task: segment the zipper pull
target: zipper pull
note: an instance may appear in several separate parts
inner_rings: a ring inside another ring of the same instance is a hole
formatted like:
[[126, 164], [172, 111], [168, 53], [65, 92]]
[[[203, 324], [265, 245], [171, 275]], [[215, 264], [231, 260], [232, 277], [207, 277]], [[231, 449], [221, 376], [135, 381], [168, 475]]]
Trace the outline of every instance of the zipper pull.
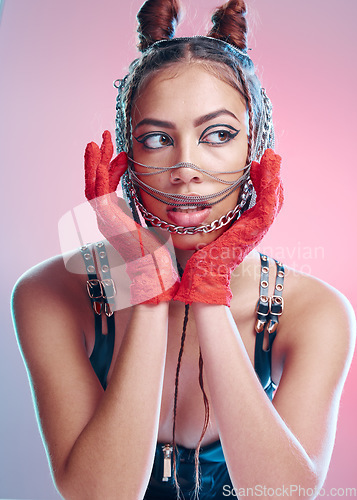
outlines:
[[171, 466], [171, 457], [173, 449], [173, 447], [169, 444], [165, 444], [167, 445], [162, 446], [163, 454], [164, 454], [163, 469], [163, 474], [162, 481], [167, 482], [171, 477], [172, 473]]

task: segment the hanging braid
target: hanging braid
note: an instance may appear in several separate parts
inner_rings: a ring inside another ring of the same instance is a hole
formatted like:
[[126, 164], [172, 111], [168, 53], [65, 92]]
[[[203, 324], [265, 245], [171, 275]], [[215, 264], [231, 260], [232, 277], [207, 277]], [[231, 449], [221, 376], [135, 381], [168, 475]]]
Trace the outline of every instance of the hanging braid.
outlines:
[[[176, 441], [175, 436], [178, 393], [179, 377], [186, 336], [186, 333], [189, 316], [189, 304], [185, 304], [185, 311], [183, 323], [183, 328], [181, 336], [181, 341], [176, 370], [174, 399], [173, 420], [173, 436], [172, 440], [173, 454], [173, 469], [174, 477], [177, 493], [177, 497], [180, 498], [180, 489], [177, 478], [176, 455]], [[199, 454], [202, 441], [209, 424], [209, 402], [204, 388], [203, 375], [203, 358], [200, 350], [199, 355], [199, 385], [202, 392], [205, 411], [204, 423], [201, 435], [195, 451], [195, 488], [194, 495], [196, 499], [198, 497], [200, 486]], [[177, 265], [180, 276], [182, 279], [183, 269], [177, 260]]]
[[248, 119], [249, 123], [248, 126], [249, 130], [248, 141], [248, 154], [247, 152], [248, 164], [252, 160], [251, 156], [253, 148], [253, 143], [255, 139], [254, 126], [254, 117], [252, 101], [251, 93], [249, 91], [248, 85], [243, 71], [241, 67], [237, 66], [237, 70], [238, 70], [245, 97], [248, 114]]
[[[177, 478], [176, 455], [176, 441], [175, 437], [176, 427], [176, 419], [178, 394], [179, 376], [184, 348], [184, 346], [189, 315], [189, 304], [185, 304], [185, 312], [181, 337], [181, 342], [176, 370], [174, 399], [173, 420], [173, 435], [172, 439], [173, 455], [173, 469], [174, 479], [177, 491], [178, 499], [180, 496], [180, 489]], [[203, 375], [203, 358], [200, 350], [199, 357], [199, 383], [202, 393], [205, 411], [204, 422], [202, 432], [195, 450], [195, 489], [194, 494], [197, 499], [198, 497], [200, 486], [199, 454], [201, 444], [209, 424], [209, 402], [204, 388]]]
[[200, 349], [199, 358], [199, 383], [203, 398], [205, 412], [204, 423], [201, 435], [195, 451], [195, 474], [196, 478], [195, 491], [195, 496], [197, 499], [200, 487], [200, 480], [199, 457], [200, 447], [209, 424], [210, 414], [209, 402], [204, 388], [203, 375], [203, 360], [201, 351]]
[[[189, 304], [185, 304], [185, 312], [183, 324], [183, 328], [181, 336], [181, 343], [178, 358], [176, 370], [174, 399], [173, 418], [172, 441], [173, 453], [173, 463], [174, 479], [177, 491], [178, 498], [180, 497], [179, 492], [180, 490], [177, 478], [176, 461], [176, 441], [175, 437], [176, 427], [176, 420], [177, 406], [178, 394], [179, 376], [184, 348], [184, 345], [186, 337], [186, 331], [188, 322], [189, 314]], [[181, 275], [180, 269], [179, 265], [179, 271]]]

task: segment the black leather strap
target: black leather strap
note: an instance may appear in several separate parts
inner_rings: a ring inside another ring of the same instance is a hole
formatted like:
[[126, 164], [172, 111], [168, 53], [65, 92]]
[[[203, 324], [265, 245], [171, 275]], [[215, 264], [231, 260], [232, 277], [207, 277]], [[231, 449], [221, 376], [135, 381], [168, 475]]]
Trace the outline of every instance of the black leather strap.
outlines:
[[93, 258], [92, 251], [90, 245], [85, 245], [80, 248], [81, 254], [84, 261], [85, 266], [88, 277], [87, 284], [87, 291], [91, 301], [94, 312], [98, 315], [100, 315], [102, 311], [103, 292], [101, 282], [98, 278], [96, 272], [95, 263]]
[[104, 243], [101, 241], [95, 244], [95, 248], [97, 256], [97, 261], [100, 273], [102, 277], [101, 284], [102, 290], [102, 294], [104, 301], [104, 307], [105, 313], [109, 318], [113, 313], [113, 306], [115, 302], [114, 296], [115, 298], [116, 291], [114, 282], [111, 276], [109, 263], [107, 254], [106, 249]]
[[285, 270], [283, 264], [275, 259], [276, 265], [276, 278], [275, 285], [274, 294], [271, 298], [270, 319], [267, 328], [268, 332], [272, 333], [276, 331], [279, 321], [279, 316], [282, 316], [284, 304], [282, 294], [284, 286], [284, 282]]
[[269, 261], [266, 255], [260, 254], [261, 266], [260, 292], [259, 298], [257, 306], [257, 314], [256, 331], [260, 332], [264, 329], [269, 316], [270, 310], [270, 302], [268, 294], [269, 284]]
[[[107, 382], [107, 376], [110, 366], [110, 362], [113, 356], [115, 337], [115, 321], [113, 311], [109, 304], [114, 304], [115, 286], [110, 274], [109, 263], [104, 243], [99, 241], [95, 246], [98, 256], [99, 265], [103, 278], [102, 280], [98, 279], [92, 252], [90, 245], [83, 246], [80, 250], [85, 264], [88, 277], [87, 286], [87, 291], [93, 307], [95, 319], [95, 344], [92, 353], [90, 357], [90, 361], [104, 389], [106, 388]], [[106, 313], [108, 333], [104, 335], [102, 329], [102, 311]]]
[[[260, 288], [260, 294], [257, 306], [256, 336], [254, 362], [255, 370], [266, 393], [272, 399], [273, 392], [276, 387], [271, 378], [271, 349], [275, 338], [280, 317], [283, 311], [283, 299], [282, 294], [284, 286], [284, 279], [285, 273], [283, 264], [275, 260], [276, 266], [276, 276], [274, 292], [270, 298], [268, 290], [269, 286], [269, 260], [267, 256], [260, 254], [261, 265]], [[264, 336], [267, 331], [268, 335], [268, 344], [264, 350]]]

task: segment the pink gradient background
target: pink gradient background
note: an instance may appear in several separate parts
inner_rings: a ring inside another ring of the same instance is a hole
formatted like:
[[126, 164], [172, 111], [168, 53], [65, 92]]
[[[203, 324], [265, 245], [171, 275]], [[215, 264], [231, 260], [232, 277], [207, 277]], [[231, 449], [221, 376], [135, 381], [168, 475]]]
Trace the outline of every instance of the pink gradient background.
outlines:
[[[83, 153], [86, 142], [99, 139], [104, 128], [114, 130], [115, 92], [111, 82], [125, 74], [125, 69], [135, 55], [135, 16], [142, 0], [121, 1], [65, 0], [58, 2], [39, 0], [14, 0], [5, 2], [0, 29], [1, 75], [0, 79], [2, 200], [2, 331], [0, 341], [1, 408], [0, 415], [0, 498], [59, 499], [52, 484], [33, 409], [24, 366], [17, 348], [10, 317], [9, 296], [16, 279], [28, 268], [60, 251], [57, 228], [59, 218], [71, 208], [83, 202]], [[356, 77], [356, 32], [357, 2], [342, 0], [337, 8], [334, 0], [321, 0], [293, 2], [285, 0], [248, 0], [251, 31], [250, 40], [251, 53], [264, 86], [273, 102], [278, 151], [284, 158], [285, 206], [261, 247], [288, 264], [325, 280], [345, 294], [356, 309], [356, 187], [357, 177], [355, 157]], [[325, 488], [357, 487], [356, 391], [357, 367], [354, 361], [343, 395], [335, 449]], [[179, 35], [203, 34], [216, 0], [185, 0], [186, 16]]]

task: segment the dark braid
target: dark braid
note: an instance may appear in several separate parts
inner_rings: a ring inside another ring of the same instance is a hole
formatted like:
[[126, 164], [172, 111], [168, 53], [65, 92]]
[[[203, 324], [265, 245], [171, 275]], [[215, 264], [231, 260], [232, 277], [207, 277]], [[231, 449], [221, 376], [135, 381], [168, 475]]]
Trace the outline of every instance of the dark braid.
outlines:
[[195, 492], [195, 496], [198, 497], [199, 490], [200, 486], [200, 480], [199, 459], [199, 455], [201, 444], [208, 427], [209, 423], [210, 415], [210, 411], [209, 402], [204, 388], [203, 373], [203, 360], [201, 351], [200, 349], [199, 360], [199, 383], [203, 398], [204, 405], [205, 411], [204, 423], [201, 435], [195, 451], [195, 471], [196, 479]]
[[241, 67], [237, 65], [237, 68], [243, 89], [244, 95], [246, 102], [248, 113], [249, 126], [248, 147], [248, 154], [247, 152], [248, 164], [251, 160], [252, 146], [254, 139], [254, 117], [251, 94], [243, 71]]
[[[176, 442], [175, 438], [177, 405], [179, 376], [185, 341], [186, 337], [186, 333], [189, 316], [189, 304], [185, 304], [185, 313], [183, 323], [183, 328], [181, 336], [181, 343], [178, 358], [175, 381], [174, 407], [173, 414], [173, 437], [172, 441], [173, 451], [173, 463], [174, 477], [178, 498], [180, 497], [180, 490], [177, 478], [176, 463]], [[207, 430], [210, 416], [209, 403], [204, 387], [203, 374], [203, 360], [201, 350], [199, 351], [199, 385], [202, 393], [205, 411], [204, 423], [201, 435], [195, 450], [195, 474], [196, 478], [195, 485], [195, 496], [197, 499], [200, 487], [199, 453], [202, 441]], [[177, 265], [180, 277], [181, 279], [184, 271], [177, 260]]]
[[[174, 404], [173, 415], [173, 428], [172, 432], [173, 436], [172, 438], [173, 456], [173, 463], [174, 479], [176, 486], [178, 498], [180, 497], [179, 491], [180, 491], [178, 482], [177, 478], [176, 463], [176, 442], [175, 438], [176, 424], [176, 416], [177, 408], [178, 392], [179, 376], [184, 348], [184, 345], [186, 337], [186, 333], [187, 325], [189, 317], [189, 304], [185, 304], [185, 312], [183, 324], [183, 328], [181, 336], [181, 343], [178, 358], [176, 370], [175, 383]], [[181, 266], [178, 266], [181, 277], [182, 277], [180, 270], [182, 270]]]

